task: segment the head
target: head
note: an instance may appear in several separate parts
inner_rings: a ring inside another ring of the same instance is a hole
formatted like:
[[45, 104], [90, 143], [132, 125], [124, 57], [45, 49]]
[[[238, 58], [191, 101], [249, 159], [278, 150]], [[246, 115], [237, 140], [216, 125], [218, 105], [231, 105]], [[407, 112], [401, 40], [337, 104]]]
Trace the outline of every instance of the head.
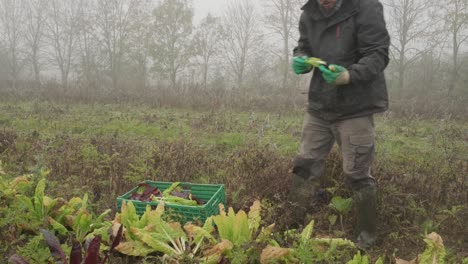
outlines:
[[335, 7], [337, 0], [319, 0], [320, 4], [326, 9], [333, 9], [331, 8]]

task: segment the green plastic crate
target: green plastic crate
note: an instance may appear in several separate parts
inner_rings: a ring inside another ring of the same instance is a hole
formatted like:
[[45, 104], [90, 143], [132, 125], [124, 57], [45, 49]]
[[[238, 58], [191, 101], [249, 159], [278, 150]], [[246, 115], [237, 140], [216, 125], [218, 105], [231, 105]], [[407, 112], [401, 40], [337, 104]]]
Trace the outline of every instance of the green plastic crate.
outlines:
[[[165, 205], [166, 212], [174, 216], [177, 221], [184, 223], [190, 221], [200, 221], [204, 222], [210, 216], [219, 214], [219, 204], [221, 203], [225, 205], [225, 185], [180, 183], [180, 187], [190, 191], [194, 195], [205, 203], [204, 205], [196, 206], [190, 206], [178, 205], [167, 203]], [[138, 188], [137, 186], [130, 191], [123, 195], [117, 198], [117, 208], [120, 213], [122, 203], [131, 201], [135, 207], [138, 215], [143, 215], [146, 210], [147, 205], [149, 205], [154, 209], [158, 206], [159, 202], [145, 202], [128, 199]], [[144, 181], [152, 187], [157, 187], [162, 192], [171, 186], [174, 183], [164, 182]]]

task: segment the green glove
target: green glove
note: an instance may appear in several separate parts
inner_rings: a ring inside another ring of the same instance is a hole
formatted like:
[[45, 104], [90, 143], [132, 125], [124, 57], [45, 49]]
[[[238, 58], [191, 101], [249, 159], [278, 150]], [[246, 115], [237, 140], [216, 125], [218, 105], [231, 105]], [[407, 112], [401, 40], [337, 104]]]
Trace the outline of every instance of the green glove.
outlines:
[[341, 66], [332, 64], [328, 68], [322, 64], [319, 68], [322, 73], [322, 75], [326, 82], [331, 85], [345, 85], [350, 83], [350, 77], [349, 73], [347, 69]]
[[307, 56], [304, 56], [300, 57], [294, 57], [293, 60], [292, 67], [294, 72], [299, 75], [300, 74], [304, 74], [309, 72], [312, 70], [313, 66], [307, 62], [309, 58]]

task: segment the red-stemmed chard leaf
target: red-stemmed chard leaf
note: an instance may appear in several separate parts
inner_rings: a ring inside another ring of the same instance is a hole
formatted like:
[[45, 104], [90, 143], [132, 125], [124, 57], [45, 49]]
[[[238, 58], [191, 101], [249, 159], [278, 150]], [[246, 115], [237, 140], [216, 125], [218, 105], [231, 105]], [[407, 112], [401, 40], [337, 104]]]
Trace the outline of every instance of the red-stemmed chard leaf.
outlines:
[[57, 237], [52, 233], [47, 230], [43, 229], [40, 230], [43, 235], [50, 250], [51, 254], [57, 262], [55, 263], [60, 264], [65, 264], [67, 263], [67, 259], [62, 249], [59, 241]]
[[9, 264], [10, 263], [15, 264], [29, 264], [24, 258], [16, 254], [12, 256], [8, 259]]
[[115, 235], [114, 240], [112, 243], [112, 245], [109, 251], [104, 258], [104, 261], [101, 263], [104, 264], [108, 261], [107, 260], [109, 257], [110, 251], [111, 253], [113, 249], [120, 244], [120, 241], [122, 241], [123, 229], [123, 225], [120, 225], [118, 232], [117, 230], [117, 235]]
[[120, 244], [123, 234], [123, 225], [120, 225], [120, 226], [117, 233], [115, 237], [112, 245], [110, 249], [111, 251]]
[[105, 264], [108, 260], [109, 255], [115, 248], [116, 247], [120, 244], [123, 234], [123, 225], [120, 225], [120, 226], [109, 251], [105, 256], [104, 261], [103, 260], [102, 264]]
[[82, 248], [81, 244], [77, 241], [73, 241], [73, 246], [71, 252], [70, 259], [70, 263], [68, 264], [81, 264], [83, 259]]
[[131, 195], [130, 199], [133, 200], [137, 200], [146, 202], [150, 202], [151, 201], [153, 196], [159, 197], [163, 196], [161, 192], [157, 187], [153, 187], [146, 183], [140, 183], [138, 189]]
[[102, 236], [98, 235], [90, 242], [88, 249], [87, 250], [85, 261], [84, 264], [98, 264], [100, 259], [99, 253], [100, 249], [101, 237]]

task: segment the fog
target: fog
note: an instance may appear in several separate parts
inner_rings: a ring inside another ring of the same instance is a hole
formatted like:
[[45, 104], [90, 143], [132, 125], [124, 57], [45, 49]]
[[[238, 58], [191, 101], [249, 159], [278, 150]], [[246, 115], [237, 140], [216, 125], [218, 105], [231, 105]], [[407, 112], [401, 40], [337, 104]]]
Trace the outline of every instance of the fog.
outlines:
[[[159, 89], [165, 89], [175, 94], [183, 91], [185, 97], [193, 91], [217, 92], [218, 98], [225, 92], [245, 91], [249, 93], [285, 96], [289, 99], [303, 97], [310, 75], [296, 77], [291, 70], [292, 50], [297, 43], [298, 33], [298, 21], [304, 1], [294, 0], [264, 0], [258, 1], [236, 0], [175, 0], [155, 1], [133, 0], [22, 0], [0, 0], [0, 90], [19, 93], [28, 89], [39, 92], [54, 86], [63, 91], [78, 92], [85, 90], [88, 96], [142, 91], [153, 92]], [[462, 106], [468, 92], [467, 77], [464, 73], [468, 71], [467, 52], [467, 0], [451, 0], [444, 4], [439, 1], [409, 0], [383, 0], [387, 23], [392, 38], [391, 61], [386, 73], [393, 105], [408, 105], [405, 101], [412, 100], [412, 105], [427, 107], [426, 101], [435, 102], [439, 112], [446, 112], [447, 106]]]
[[195, 10], [195, 16], [196, 20], [202, 20], [200, 19], [210, 13], [214, 15], [219, 15], [223, 12], [222, 11], [230, 1], [231, 0], [196, 0], [193, 2], [193, 6]]
[[[321, 77], [334, 84], [309, 90], [312, 76], [322, 72], [302, 63], [304, 75], [295, 74], [293, 49], [298, 45], [301, 8], [307, 0], [0, 0], [0, 239], [0, 263], [82, 263], [101, 263], [123, 264], [158, 263], [468, 263], [468, 0], [381, 0], [390, 37], [389, 63], [385, 70], [389, 102], [388, 112], [382, 71], [386, 64], [387, 34], [379, 34], [358, 22], [374, 15], [343, 16], [341, 23], [326, 28], [327, 41], [338, 41], [318, 48], [329, 64], [346, 64], [353, 72], [348, 76], [344, 67], [333, 67]], [[346, 3], [376, 3], [380, 0], [342, 0]], [[319, 58], [315, 47], [304, 52]], [[373, 241], [375, 230], [378, 236], [375, 247], [367, 248]]]

